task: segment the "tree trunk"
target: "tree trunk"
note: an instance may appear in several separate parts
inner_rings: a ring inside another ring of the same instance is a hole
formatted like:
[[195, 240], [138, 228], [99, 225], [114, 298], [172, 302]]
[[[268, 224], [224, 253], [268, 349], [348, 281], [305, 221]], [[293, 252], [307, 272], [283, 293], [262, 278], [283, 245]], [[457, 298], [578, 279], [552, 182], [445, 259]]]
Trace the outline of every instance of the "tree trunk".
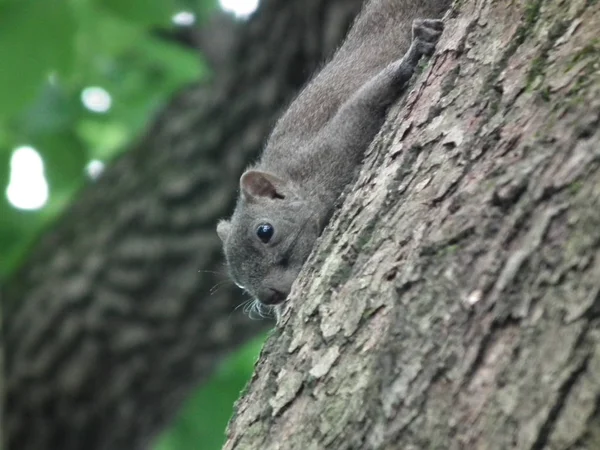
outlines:
[[454, 6], [436, 53], [408, 96], [390, 113], [388, 122], [368, 152], [361, 174], [293, 287], [291, 299], [276, 332], [266, 344], [252, 380], [230, 424], [226, 449], [600, 449], [600, 105], [600, 3], [593, 1], [535, 0], [523, 2], [465, 0]]
[[248, 320], [237, 307], [244, 299], [231, 282], [209, 296], [212, 285], [224, 280], [221, 245], [215, 231], [217, 219], [230, 214], [236, 195], [239, 176], [249, 159], [256, 154], [279, 111], [310, 74], [341, 40], [360, 4], [360, 0], [263, 0], [260, 11], [248, 23], [237, 25], [231, 54], [223, 55], [211, 84], [189, 88], [168, 106], [137, 147], [116, 161], [39, 243], [24, 268], [3, 288], [4, 332], [6, 383], [5, 450], [141, 449], [170, 418], [191, 389], [210, 375], [220, 358], [272, 323]]

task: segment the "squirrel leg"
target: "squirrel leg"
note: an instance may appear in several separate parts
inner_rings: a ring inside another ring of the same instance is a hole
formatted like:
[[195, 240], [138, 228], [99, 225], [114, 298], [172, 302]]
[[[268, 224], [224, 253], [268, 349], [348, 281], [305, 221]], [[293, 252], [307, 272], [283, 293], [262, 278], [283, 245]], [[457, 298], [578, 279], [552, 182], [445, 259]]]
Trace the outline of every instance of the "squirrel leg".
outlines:
[[[413, 21], [412, 28], [412, 40], [409, 49], [401, 59], [391, 63], [372, 79], [357, 93], [357, 97], [364, 95], [367, 104], [365, 106], [385, 108], [396, 99], [399, 94], [403, 92], [415, 71], [421, 56], [432, 54], [443, 30], [444, 25], [442, 20], [432, 19], [418, 19]], [[360, 102], [360, 98], [355, 99]]]
[[418, 19], [413, 21], [412, 28], [412, 40], [409, 49], [402, 58], [389, 64], [367, 82], [341, 106], [339, 110], [326, 127], [322, 130], [328, 144], [336, 148], [343, 147], [350, 151], [354, 149], [362, 153], [382, 125], [389, 107], [406, 88], [422, 56], [432, 54], [443, 30], [444, 25], [441, 20], [431, 19]]

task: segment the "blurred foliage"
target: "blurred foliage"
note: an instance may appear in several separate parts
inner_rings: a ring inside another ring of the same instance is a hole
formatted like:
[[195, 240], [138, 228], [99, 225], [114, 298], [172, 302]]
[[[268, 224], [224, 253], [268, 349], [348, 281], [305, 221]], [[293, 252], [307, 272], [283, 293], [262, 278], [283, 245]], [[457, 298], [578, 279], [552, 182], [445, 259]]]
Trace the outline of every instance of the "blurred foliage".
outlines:
[[230, 418], [233, 411], [233, 404], [245, 386], [251, 374], [254, 363], [257, 359], [265, 338], [264, 336], [252, 341], [230, 358], [223, 363], [213, 379], [206, 384], [191, 397], [169, 430], [160, 437], [154, 450], [204, 450], [221, 449], [225, 441], [225, 425]]
[[[150, 119], [171, 95], [186, 84], [200, 80], [208, 72], [199, 54], [161, 36], [157, 31], [173, 30], [172, 16], [181, 10], [194, 13], [199, 26], [216, 5], [216, 0], [0, 0], [0, 189], [0, 284], [23, 263], [36, 238], [74, 199], [78, 191], [93, 180], [85, 173], [89, 161], [108, 162], [127, 149], [146, 127]], [[250, 375], [262, 341], [258, 339], [223, 364], [216, 376], [192, 396], [173, 425], [159, 440], [156, 450], [210, 450], [221, 448], [226, 423], [232, 411], [232, 405]], [[14, 149], [24, 145], [34, 147], [43, 159], [50, 195], [45, 206], [37, 211], [18, 209], [9, 203], [5, 192], [10, 180], [10, 162]], [[88, 110], [82, 102], [82, 92], [87, 87], [99, 87], [111, 94], [112, 108], [102, 113]]]
[[[119, 154], [142, 132], [150, 117], [177, 90], [186, 84], [200, 79], [207, 72], [199, 54], [176, 43], [160, 38], [155, 31], [173, 29], [172, 16], [182, 10], [194, 12], [200, 22], [215, 6], [215, 0], [0, 0], [0, 144], [0, 183], [3, 193], [9, 182], [9, 164], [13, 149], [25, 145], [34, 147], [44, 160], [46, 177], [50, 190], [49, 201], [42, 210], [30, 211], [15, 209], [3, 194], [0, 200], [0, 280], [6, 278], [23, 259], [36, 236], [72, 201], [74, 194], [89, 180], [84, 169], [90, 160], [107, 162]], [[112, 99], [112, 107], [104, 114], [85, 109], [81, 99], [82, 91], [89, 86], [97, 86], [107, 91]]]

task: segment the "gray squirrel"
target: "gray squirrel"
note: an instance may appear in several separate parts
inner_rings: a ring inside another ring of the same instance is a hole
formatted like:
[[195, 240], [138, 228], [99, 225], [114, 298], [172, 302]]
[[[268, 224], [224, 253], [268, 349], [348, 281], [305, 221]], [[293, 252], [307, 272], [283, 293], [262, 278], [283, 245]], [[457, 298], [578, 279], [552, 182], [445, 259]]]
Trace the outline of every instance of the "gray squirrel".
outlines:
[[368, 2], [350, 30], [346, 39], [332, 59], [301, 92], [275, 126], [258, 163], [247, 169], [240, 178], [240, 196], [231, 219], [219, 221], [217, 232], [223, 243], [229, 273], [234, 282], [249, 293], [263, 305], [278, 305], [284, 301], [316, 241], [331, 217], [337, 200], [346, 186], [352, 182], [366, 150], [384, 122], [388, 108], [405, 91], [421, 57], [432, 53], [443, 29], [443, 22], [438, 19], [448, 7], [450, 0], [373, 0]]

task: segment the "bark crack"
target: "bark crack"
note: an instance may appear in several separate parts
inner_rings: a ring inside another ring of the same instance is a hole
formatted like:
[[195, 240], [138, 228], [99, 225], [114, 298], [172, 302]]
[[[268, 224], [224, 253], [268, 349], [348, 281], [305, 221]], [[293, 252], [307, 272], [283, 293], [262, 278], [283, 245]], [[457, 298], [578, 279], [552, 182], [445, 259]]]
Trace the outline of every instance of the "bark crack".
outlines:
[[558, 390], [558, 395], [551, 408], [546, 419], [538, 431], [536, 439], [531, 446], [529, 450], [542, 450], [548, 442], [554, 426], [557, 421], [570, 393], [580, 378], [586, 371], [591, 355], [587, 354], [582, 360], [574, 369]]

